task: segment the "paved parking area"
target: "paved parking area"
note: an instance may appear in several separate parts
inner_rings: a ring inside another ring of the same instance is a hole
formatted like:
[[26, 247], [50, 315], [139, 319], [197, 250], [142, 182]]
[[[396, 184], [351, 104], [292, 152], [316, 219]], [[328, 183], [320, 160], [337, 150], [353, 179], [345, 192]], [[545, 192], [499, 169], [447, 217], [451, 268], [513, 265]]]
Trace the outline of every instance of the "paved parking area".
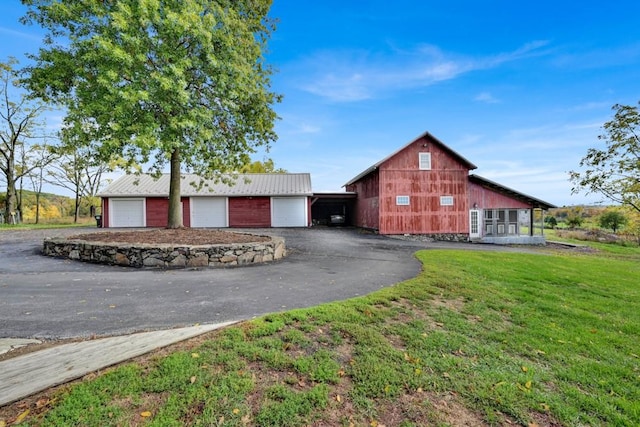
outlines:
[[289, 255], [282, 261], [264, 265], [229, 269], [174, 270], [138, 269], [89, 264], [45, 257], [39, 254], [44, 236], [78, 234], [98, 229], [8, 231], [0, 231], [0, 337], [27, 338], [61, 338], [118, 335], [141, 331], [247, 319], [267, 313], [343, 299], [365, 294], [414, 276], [420, 271], [420, 264], [413, 256], [414, 251], [426, 247], [424, 243], [391, 239], [344, 228], [311, 228], [307, 229], [272, 229], [250, 230], [255, 233], [279, 235], [285, 237]]

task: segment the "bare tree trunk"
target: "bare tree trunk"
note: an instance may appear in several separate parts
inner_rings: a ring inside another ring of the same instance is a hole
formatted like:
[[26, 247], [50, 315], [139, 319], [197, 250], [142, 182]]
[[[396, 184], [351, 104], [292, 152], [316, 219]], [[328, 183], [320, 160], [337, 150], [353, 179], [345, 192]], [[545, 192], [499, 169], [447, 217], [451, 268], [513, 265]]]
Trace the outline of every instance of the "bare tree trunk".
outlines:
[[16, 212], [16, 203], [17, 205], [16, 195], [15, 182], [12, 170], [6, 175], [7, 185], [6, 199], [5, 212], [5, 223], [9, 224], [12, 223], [12, 219]]
[[81, 199], [78, 191], [76, 191], [75, 198], [74, 220], [74, 223], [78, 223], [79, 216], [80, 204]]
[[36, 199], [36, 203], [35, 220], [35, 224], [39, 224], [40, 210], [40, 200], [41, 192], [39, 191], [37, 191], [35, 195]]
[[181, 164], [180, 153], [179, 149], [175, 148], [171, 155], [170, 166], [170, 178], [169, 201], [168, 223], [167, 227], [171, 229], [180, 228], [183, 226], [182, 220], [181, 193], [180, 185], [181, 183], [181, 172], [180, 168]]

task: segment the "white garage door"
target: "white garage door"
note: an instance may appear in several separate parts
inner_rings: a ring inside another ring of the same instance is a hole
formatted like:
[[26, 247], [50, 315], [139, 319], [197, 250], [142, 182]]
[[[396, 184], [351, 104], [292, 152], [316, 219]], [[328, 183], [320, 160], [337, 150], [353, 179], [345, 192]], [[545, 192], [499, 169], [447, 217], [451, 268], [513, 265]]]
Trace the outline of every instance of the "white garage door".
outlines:
[[272, 227], [307, 227], [307, 202], [306, 197], [292, 197], [290, 198], [271, 198], [272, 214]]
[[109, 226], [112, 227], [145, 227], [145, 199], [110, 199], [109, 206], [110, 217]]
[[223, 197], [192, 197], [190, 201], [191, 227], [228, 227], [227, 203], [227, 199]]

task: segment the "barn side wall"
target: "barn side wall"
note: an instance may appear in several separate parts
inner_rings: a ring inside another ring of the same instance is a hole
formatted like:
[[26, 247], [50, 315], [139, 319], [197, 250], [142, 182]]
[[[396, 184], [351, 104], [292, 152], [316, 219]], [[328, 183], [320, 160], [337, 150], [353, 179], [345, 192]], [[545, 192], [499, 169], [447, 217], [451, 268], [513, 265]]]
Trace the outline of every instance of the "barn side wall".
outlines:
[[379, 172], [375, 170], [360, 180], [346, 187], [346, 191], [357, 193], [357, 198], [355, 202], [355, 216], [353, 219], [353, 225], [364, 228], [378, 230], [380, 222], [379, 199], [380, 190], [379, 189]]

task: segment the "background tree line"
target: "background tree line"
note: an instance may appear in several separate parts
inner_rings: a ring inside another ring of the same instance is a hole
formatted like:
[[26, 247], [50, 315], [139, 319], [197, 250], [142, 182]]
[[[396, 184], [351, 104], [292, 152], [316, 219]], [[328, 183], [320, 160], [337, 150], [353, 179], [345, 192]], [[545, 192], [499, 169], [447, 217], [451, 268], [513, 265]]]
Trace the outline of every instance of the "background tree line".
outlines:
[[[7, 189], [0, 200], [2, 223], [15, 223], [22, 220], [38, 223], [41, 218], [54, 218], [72, 215], [76, 223], [82, 212], [83, 202], [96, 197], [102, 183], [103, 174], [116, 168], [116, 164], [104, 164], [95, 157], [95, 147], [77, 145], [64, 140], [69, 136], [63, 131], [53, 132], [49, 131], [43, 117], [48, 108], [44, 103], [31, 99], [26, 91], [22, 91], [17, 60], [10, 58], [5, 62], [0, 62], [0, 183]], [[73, 194], [73, 206], [70, 210], [67, 202], [61, 203], [65, 198], [57, 198], [42, 194], [46, 184], [59, 187], [69, 191]], [[95, 204], [95, 200], [87, 202]]]

